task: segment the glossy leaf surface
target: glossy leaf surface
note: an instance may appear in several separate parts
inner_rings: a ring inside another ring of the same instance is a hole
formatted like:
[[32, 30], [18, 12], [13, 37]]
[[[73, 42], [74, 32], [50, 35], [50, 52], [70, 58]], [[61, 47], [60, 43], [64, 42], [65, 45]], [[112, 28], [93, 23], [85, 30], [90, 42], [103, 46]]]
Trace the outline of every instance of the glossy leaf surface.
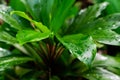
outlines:
[[28, 15], [23, 12], [19, 11], [12, 11], [11, 14], [16, 14], [26, 19], [32, 23], [37, 27], [39, 28], [37, 29], [39, 29], [43, 32], [49, 32], [49, 29], [44, 25], [40, 22], [35, 21], [31, 19]]
[[17, 35], [17, 39], [21, 45], [22, 44], [29, 42], [33, 42], [42, 40], [48, 38], [50, 34], [50, 32], [46, 33], [43, 33], [32, 30], [21, 30], [23, 31], [19, 31]]
[[61, 40], [62, 44], [69, 50], [71, 54], [87, 65], [90, 65], [92, 62], [95, 56], [96, 52], [96, 46], [93, 41], [93, 39], [89, 36], [84, 35], [80, 34], [75, 34], [77, 35], [72, 35], [63, 37]]
[[93, 6], [91, 6], [85, 9], [81, 10], [74, 20], [73, 24], [72, 24], [68, 30], [68, 33], [78, 33], [82, 31], [82, 29], [88, 29], [83, 26], [91, 22], [96, 18], [101, 15], [101, 12], [105, 9], [108, 4], [109, 3], [105, 2], [104, 3], [97, 5], [99, 4], [97, 4]]

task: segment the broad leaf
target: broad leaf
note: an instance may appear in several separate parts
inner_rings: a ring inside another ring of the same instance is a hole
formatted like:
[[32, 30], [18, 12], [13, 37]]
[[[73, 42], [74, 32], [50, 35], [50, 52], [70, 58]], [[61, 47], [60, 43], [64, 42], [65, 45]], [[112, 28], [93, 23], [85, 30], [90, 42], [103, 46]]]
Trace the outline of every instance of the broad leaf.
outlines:
[[115, 29], [119, 28], [120, 24], [120, 14], [112, 14], [114, 15], [105, 16], [107, 17], [100, 18], [96, 20], [86, 24], [80, 28], [79, 33], [82, 33], [87, 35], [91, 35], [93, 38], [95, 40], [102, 43], [112, 45], [120, 45], [120, 39], [119, 41], [120, 37], [117, 33], [112, 30]]
[[81, 61], [87, 65], [90, 65], [92, 62], [95, 56], [96, 52], [96, 46], [93, 41], [93, 39], [89, 36], [84, 35], [80, 34], [75, 34], [77, 35], [73, 35], [62, 37], [64, 38], [59, 39], [62, 43], [70, 52], [73, 56], [77, 58]]
[[11, 14], [16, 14], [26, 19], [32, 23], [39, 29], [43, 32], [50, 32], [48, 28], [46, 26], [39, 22], [37, 22], [31, 19], [28, 15], [23, 12], [19, 11], [12, 11]]
[[25, 11], [26, 10], [24, 6], [20, 0], [10, 0], [9, 5], [15, 10]]
[[94, 39], [99, 42], [102, 43], [112, 45], [120, 45], [120, 35], [119, 35], [116, 33], [110, 30], [105, 30], [101, 29], [103, 30], [96, 30], [90, 33], [92, 34], [90, 34], [93, 38]]
[[[79, 16], [76, 16], [73, 23], [69, 28], [67, 32], [68, 33], [77, 33], [81, 31], [83, 31], [81, 30], [85, 27], [83, 26], [91, 22], [100, 15], [101, 15], [101, 12], [105, 9], [108, 4], [109, 3], [105, 2], [104, 3], [97, 5], [99, 4], [97, 4], [93, 6], [91, 6], [86, 9], [81, 10], [78, 15]], [[87, 29], [86, 27], [85, 29]]]
[[[39, 7], [41, 8], [40, 15], [40, 16], [42, 23], [48, 27], [49, 27], [51, 21], [52, 13], [53, 12], [51, 12], [53, 8], [53, 4], [57, 4], [55, 2], [55, 0], [41, 0], [40, 4], [38, 5], [42, 5]], [[44, 5], [43, 6], [43, 4], [44, 4]]]
[[108, 6], [105, 11], [108, 15], [109, 14], [120, 12], [120, 8], [119, 10], [120, 6], [119, 0], [103, 0], [101, 1], [105, 1], [109, 2], [109, 6]]
[[20, 44], [24, 44], [28, 42], [40, 41], [41, 40], [45, 39], [49, 37], [51, 33], [50, 32], [44, 33], [39, 32], [32, 30], [21, 30], [23, 31], [19, 31], [17, 35], [17, 40], [18, 40]]
[[[110, 29], [110, 30], [118, 28], [120, 25], [120, 14], [118, 13], [110, 15], [109, 15], [105, 17], [100, 18], [91, 22], [87, 23], [80, 27], [79, 33], [80, 32], [81, 33], [88, 34], [94, 31], [94, 30], [98, 30], [101, 29], [99, 30], [104, 29], [102, 30], [106, 29]], [[101, 25], [101, 23], [102, 23], [102, 24]]]
[[87, 74], [83, 75], [83, 76], [88, 79], [91, 80], [120, 80], [120, 76], [117, 75], [103, 68], [99, 67], [95, 68], [93, 68], [89, 71], [85, 73]]
[[65, 22], [66, 17], [69, 12], [69, 11], [71, 8], [75, 0], [62, 0], [61, 3], [60, 7], [59, 5], [58, 8], [56, 11], [56, 12], [53, 17], [51, 22], [50, 27], [52, 30], [52, 31], [57, 32], [58, 32], [58, 31], [63, 24], [64, 20]]
[[4, 58], [0, 58], [0, 70], [11, 67], [12, 66], [18, 65], [32, 60], [31, 58], [27, 57], [2, 57]]
[[26, 8], [33, 18], [34, 19], [38, 21], [40, 21], [45, 25], [48, 27], [50, 23], [51, 9], [52, 11], [53, 3], [57, 4], [53, 1], [55, 0], [33, 0], [35, 1], [31, 0], [21, 0], [21, 1], [25, 6]]

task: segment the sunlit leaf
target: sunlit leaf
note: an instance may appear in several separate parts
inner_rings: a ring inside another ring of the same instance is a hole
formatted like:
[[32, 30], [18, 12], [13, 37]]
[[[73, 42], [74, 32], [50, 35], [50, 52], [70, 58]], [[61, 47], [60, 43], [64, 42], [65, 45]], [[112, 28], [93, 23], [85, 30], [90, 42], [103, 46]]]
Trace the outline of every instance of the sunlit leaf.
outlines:
[[21, 45], [22, 44], [29, 42], [33, 42], [38, 41], [45, 39], [49, 37], [51, 33], [50, 32], [44, 33], [39, 32], [32, 30], [21, 30], [23, 31], [19, 31], [17, 35], [17, 39]]
[[26, 19], [32, 23], [37, 27], [39, 28], [37, 29], [39, 29], [43, 32], [49, 32], [49, 29], [44, 25], [40, 22], [37, 22], [31, 19], [28, 15], [23, 12], [19, 11], [12, 11], [11, 14], [16, 14]]

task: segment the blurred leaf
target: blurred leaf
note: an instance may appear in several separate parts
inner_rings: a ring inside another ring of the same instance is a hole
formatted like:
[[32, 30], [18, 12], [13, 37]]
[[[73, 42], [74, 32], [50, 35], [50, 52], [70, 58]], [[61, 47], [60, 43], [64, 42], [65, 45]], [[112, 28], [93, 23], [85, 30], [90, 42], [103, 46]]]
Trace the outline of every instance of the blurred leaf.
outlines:
[[59, 37], [59, 39], [65, 47], [69, 50], [72, 55], [73, 55], [81, 61], [87, 65], [90, 65], [92, 62], [95, 56], [96, 52], [96, 46], [93, 41], [93, 39], [89, 36], [84, 35], [80, 34], [75, 34], [77, 35], [72, 35], [66, 36], [60, 39]]
[[101, 15], [101, 12], [105, 9], [108, 4], [109, 3], [105, 2], [104, 3], [97, 5], [99, 4], [93, 5], [95, 6], [91, 6], [86, 9], [84, 9], [80, 11], [78, 16], [76, 16], [73, 23], [68, 30], [67, 33], [77, 33], [81, 32], [83, 28], [86, 29], [88, 29], [84, 27], [85, 25], [91, 22], [96, 18]]
[[95, 40], [102, 43], [112, 45], [120, 45], [120, 39], [119, 41], [120, 37], [119, 34], [118, 34], [115, 32], [111, 30], [116, 29], [120, 26], [120, 14], [118, 13], [119, 14], [114, 14], [101, 18], [98, 19], [89, 23], [88, 23], [81, 27], [81, 30], [80, 28], [79, 32], [87, 35], [91, 35], [93, 38]]
[[75, 1], [76, 0], [62, 0], [61, 3], [60, 7], [59, 5], [57, 10], [51, 21], [50, 27], [52, 30], [53, 31], [56, 33], [57, 31], [58, 33], [58, 31], [63, 24], [63, 22], [64, 22], [66, 17], [67, 17], [68, 12], [71, 8], [73, 4]]
[[31, 22], [37, 27], [39, 28], [37, 29], [39, 29], [43, 32], [50, 32], [48, 28], [41, 23], [39, 22], [37, 22], [31, 19], [28, 15], [23, 12], [19, 11], [12, 11], [11, 14], [16, 14], [26, 19]]
[[23, 2], [22, 4], [20, 0], [10, 0], [9, 5], [15, 10], [25, 11], [26, 10], [23, 4]]
[[3, 57], [1, 58], [0, 59], [0, 70], [7, 68], [10, 68], [8, 67], [13, 66], [21, 64], [32, 60], [31, 58], [27, 57]]
[[[110, 29], [110, 30], [118, 28], [120, 25], [120, 13], [116, 13], [116, 14], [109, 15], [105, 17], [99, 18], [91, 22], [87, 23], [80, 27], [79, 33], [80, 32], [81, 33], [88, 34], [95, 30], [100, 30], [104, 29], [102, 30], [106, 29]], [[101, 23], [102, 23], [102, 24], [101, 25]]]
[[120, 76], [117, 75], [103, 68], [98, 67], [96, 68], [92, 68], [92, 70], [88, 71], [84, 76], [83, 74], [84, 77], [90, 80], [120, 80]]
[[41, 8], [40, 2], [42, 1], [38, 0], [20, 0], [25, 6], [25, 7], [31, 15], [33, 18], [34, 19], [38, 21], [40, 21], [40, 16], [39, 18], [40, 14], [40, 6]]
[[105, 1], [109, 2], [109, 4], [105, 11], [108, 15], [109, 14], [120, 12], [120, 8], [119, 10], [120, 6], [119, 0], [102, 0]]
[[93, 38], [94, 39], [99, 42], [102, 43], [112, 45], [120, 45], [120, 35], [119, 35], [116, 33], [110, 30], [98, 30], [91, 32], [90, 36], [91, 35]]
[[0, 19], [1, 19], [7, 23], [12, 27], [18, 30], [21, 30], [21, 27], [17, 21], [11, 16], [6, 12], [8, 8], [9, 7], [3, 6], [5, 5], [0, 5]]
[[51, 12], [53, 8], [52, 9], [53, 5], [53, 4], [57, 4], [55, 2], [55, 0], [41, 0], [41, 3], [38, 5], [42, 5], [41, 6], [40, 18], [43, 20], [41, 20], [43, 24], [47, 26], [48, 28], [50, 25], [52, 13]]
[[54, 75], [51, 79], [50, 77], [50, 80], [60, 80], [59, 77], [55, 76]]
[[53, 1], [55, 0], [33, 0], [35, 1], [31, 0], [21, 0], [22, 3], [23, 1], [23, 3], [27, 9], [29, 13], [30, 13], [33, 18], [34, 19], [38, 21], [40, 21], [45, 25], [46, 25], [48, 28], [50, 23], [50, 19], [51, 13], [50, 15], [53, 5], [53, 3], [57, 4]]
[[120, 61], [119, 57], [114, 57], [106, 55], [98, 54], [97, 54], [92, 66], [95, 67], [102, 67], [109, 71], [110, 71], [120, 76]]
[[17, 42], [15, 38], [8, 33], [4, 31], [0, 28], [0, 40], [1, 42], [5, 42], [9, 44], [13, 44]]
[[111, 67], [120, 69], [120, 59], [118, 57], [118, 59], [114, 57], [110, 56], [105, 55], [107, 56], [105, 56], [100, 54], [97, 54], [93, 64], [93, 66], [97, 67], [101, 66], [102, 67]]
[[10, 55], [10, 52], [8, 50], [1, 48], [0, 49], [0, 57], [2, 57]]
[[32, 30], [21, 30], [23, 31], [19, 31], [17, 35], [17, 40], [18, 40], [20, 44], [24, 44], [28, 42], [40, 41], [41, 40], [45, 39], [49, 37], [51, 33], [50, 32], [44, 33], [39, 32]]
[[21, 77], [33, 70], [25, 68], [24, 68], [17, 66], [15, 68], [15, 73], [19, 76]]

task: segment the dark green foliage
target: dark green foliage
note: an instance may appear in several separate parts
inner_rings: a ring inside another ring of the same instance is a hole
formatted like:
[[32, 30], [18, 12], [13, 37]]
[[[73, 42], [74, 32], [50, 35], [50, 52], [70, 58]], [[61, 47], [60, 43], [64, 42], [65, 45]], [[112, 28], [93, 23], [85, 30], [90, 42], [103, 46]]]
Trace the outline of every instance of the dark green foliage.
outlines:
[[[120, 80], [120, 73], [116, 70], [119, 70], [119, 59], [107, 56], [106, 57], [102, 56], [102, 55], [98, 58], [94, 60], [97, 52], [97, 43], [107, 44], [120, 46], [120, 38], [119, 31], [115, 33], [115, 29], [119, 28], [120, 24], [120, 13], [101, 17], [102, 12], [106, 7], [108, 3], [106, 2], [100, 4], [96, 4], [87, 8], [83, 10], [77, 11], [80, 9], [74, 4], [76, 0], [15, 0], [11, 0], [9, 7], [4, 5], [0, 5], [0, 18], [4, 21], [0, 28], [0, 79], [3, 80], [84, 80], [84, 78], [91, 80], [109, 80], [108, 78], [112, 76], [111, 80], [115, 80], [113, 79]], [[99, 58], [109, 58], [106, 60], [99, 59]], [[112, 63], [109, 62], [110, 59]], [[3, 46], [4, 44], [5, 42], [5, 46]]]

